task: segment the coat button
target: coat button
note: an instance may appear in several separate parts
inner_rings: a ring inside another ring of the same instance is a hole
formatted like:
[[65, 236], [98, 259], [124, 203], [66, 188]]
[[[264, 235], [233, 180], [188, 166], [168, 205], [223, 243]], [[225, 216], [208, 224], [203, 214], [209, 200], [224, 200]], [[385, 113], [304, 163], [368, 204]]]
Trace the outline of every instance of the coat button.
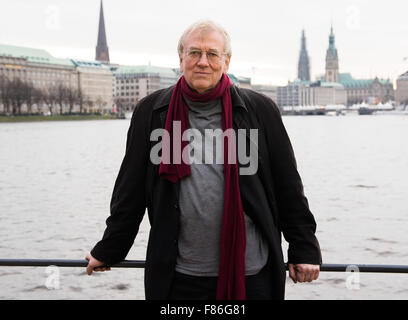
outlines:
[[176, 209], [180, 208], [179, 207], [179, 206], [176, 202], [174, 205], [175, 210]]

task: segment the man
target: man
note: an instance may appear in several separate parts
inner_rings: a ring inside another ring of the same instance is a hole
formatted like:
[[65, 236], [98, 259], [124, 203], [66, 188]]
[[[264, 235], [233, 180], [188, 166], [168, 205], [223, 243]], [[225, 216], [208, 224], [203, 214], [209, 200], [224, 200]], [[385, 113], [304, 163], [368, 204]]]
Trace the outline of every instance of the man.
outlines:
[[[116, 181], [111, 202], [111, 211], [103, 237], [86, 257], [89, 262], [86, 272], [109, 270], [109, 266], [124, 259], [133, 243], [146, 208], [151, 226], [146, 256], [145, 275], [145, 293], [147, 299], [284, 299], [285, 268], [281, 246], [281, 232], [289, 244], [288, 255], [289, 275], [294, 282], [309, 282], [318, 278], [321, 259], [319, 244], [315, 236], [316, 223], [308, 205], [292, 148], [278, 109], [272, 100], [249, 89], [241, 89], [231, 84], [227, 74], [231, 56], [230, 38], [224, 29], [209, 20], [194, 24], [184, 32], [179, 42], [178, 50], [182, 76], [175, 86], [158, 91], [144, 98], [135, 109], [128, 132], [126, 153]], [[159, 128], [162, 133], [160, 161], [156, 162], [153, 158], [158, 139], [152, 138]], [[246, 171], [241, 148], [250, 151], [250, 159], [257, 169]], [[206, 138], [217, 130], [223, 134], [213, 134], [215, 141], [200, 143], [200, 134]], [[222, 149], [214, 149], [214, 145], [221, 141]]]

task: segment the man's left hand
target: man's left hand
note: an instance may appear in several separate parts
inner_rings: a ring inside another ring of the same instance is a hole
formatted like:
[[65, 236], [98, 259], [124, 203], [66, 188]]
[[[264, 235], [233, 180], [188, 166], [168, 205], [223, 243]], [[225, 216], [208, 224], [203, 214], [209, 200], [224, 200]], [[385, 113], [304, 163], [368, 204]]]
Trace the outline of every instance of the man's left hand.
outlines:
[[310, 282], [314, 280], [317, 280], [319, 275], [320, 270], [320, 266], [318, 265], [306, 264], [289, 264], [289, 275], [291, 279], [292, 279], [294, 283], [301, 282]]

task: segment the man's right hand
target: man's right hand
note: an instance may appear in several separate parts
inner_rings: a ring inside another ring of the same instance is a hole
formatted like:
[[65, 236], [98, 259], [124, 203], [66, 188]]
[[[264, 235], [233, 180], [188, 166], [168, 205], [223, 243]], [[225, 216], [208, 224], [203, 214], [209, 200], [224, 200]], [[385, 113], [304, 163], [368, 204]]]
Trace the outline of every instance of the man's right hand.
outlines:
[[110, 267], [99, 267], [104, 265], [104, 263], [96, 259], [89, 253], [87, 253], [85, 259], [89, 261], [89, 262], [86, 268], [86, 271], [88, 275], [92, 275], [92, 272], [95, 271], [110, 271]]

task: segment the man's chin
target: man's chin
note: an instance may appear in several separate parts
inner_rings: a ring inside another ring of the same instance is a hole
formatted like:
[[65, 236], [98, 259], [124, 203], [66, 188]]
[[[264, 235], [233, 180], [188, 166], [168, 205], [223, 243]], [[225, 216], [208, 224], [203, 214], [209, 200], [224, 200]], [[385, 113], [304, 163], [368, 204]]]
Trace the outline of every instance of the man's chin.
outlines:
[[212, 89], [213, 87], [209, 81], [195, 81], [193, 84], [193, 89], [200, 93], [202, 93]]

